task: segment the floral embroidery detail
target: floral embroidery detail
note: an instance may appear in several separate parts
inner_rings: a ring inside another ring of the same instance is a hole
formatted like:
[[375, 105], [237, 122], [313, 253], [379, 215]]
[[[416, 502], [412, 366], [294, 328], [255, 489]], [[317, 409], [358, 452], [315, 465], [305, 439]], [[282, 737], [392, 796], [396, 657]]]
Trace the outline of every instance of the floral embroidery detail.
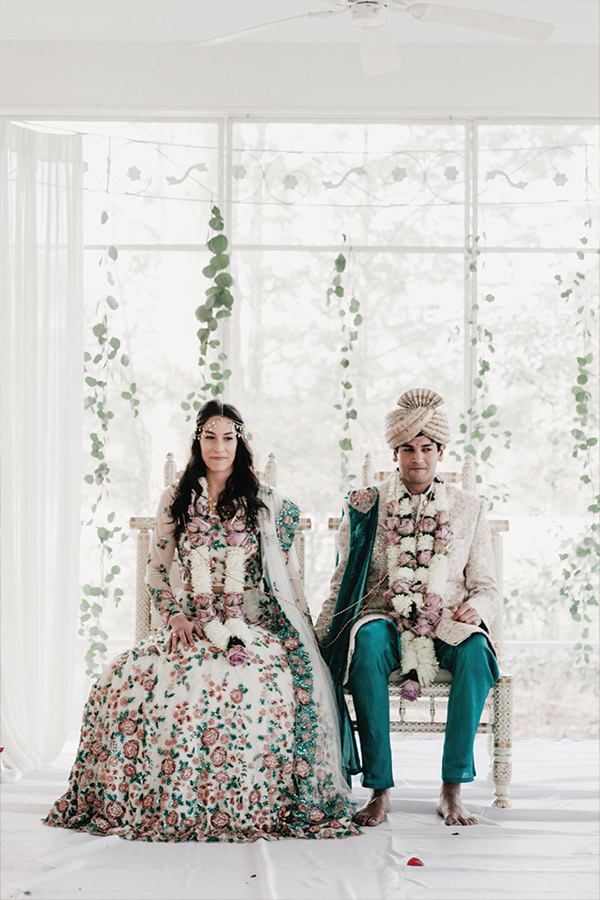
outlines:
[[370, 487], [362, 489], [351, 491], [348, 497], [348, 502], [351, 507], [357, 511], [364, 514], [368, 512], [373, 508], [377, 501], [378, 496], [378, 492], [376, 488]]
[[[54, 804], [45, 821], [49, 824], [102, 835], [117, 834], [130, 839], [160, 841], [251, 841], [261, 837], [339, 838], [359, 832], [351, 820], [356, 807], [340, 790], [328, 756], [333, 737], [320, 720], [320, 708], [315, 702], [312, 669], [309, 656], [298, 635], [272, 597], [261, 593], [248, 625], [252, 632], [251, 658], [245, 666], [232, 667], [222, 652], [205, 640], [196, 640], [190, 650], [171, 655], [166, 648], [169, 631], [163, 628], [114, 660], [93, 686], [85, 710], [80, 743], [67, 792]], [[167, 573], [172, 549], [153, 548], [149, 574], [154, 598], [163, 615], [181, 611], [197, 620], [197, 608], [192, 598], [191, 551], [200, 546], [209, 546], [211, 575], [215, 584], [224, 584], [226, 548], [237, 545], [218, 516], [210, 517], [207, 532], [199, 522], [183, 533], [176, 549], [184, 590], [174, 600]], [[244, 587], [260, 588], [262, 572], [258, 526], [247, 527], [248, 544], [243, 567]], [[275, 524], [283, 548], [291, 546], [300, 511], [287, 500]], [[223, 594], [215, 593], [215, 608], [222, 609]]]
[[278, 535], [282, 549], [286, 552], [290, 549], [299, 523], [300, 513], [299, 508], [289, 500], [284, 499], [278, 515], [277, 528]]

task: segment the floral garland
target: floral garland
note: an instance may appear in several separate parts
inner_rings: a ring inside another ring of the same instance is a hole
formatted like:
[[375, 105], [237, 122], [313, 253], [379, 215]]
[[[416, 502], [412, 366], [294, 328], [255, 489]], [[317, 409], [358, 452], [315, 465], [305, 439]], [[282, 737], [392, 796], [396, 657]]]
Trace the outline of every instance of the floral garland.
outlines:
[[[244, 583], [247, 541], [246, 518], [242, 511], [238, 510], [232, 519], [225, 524], [227, 539], [223, 601], [223, 616], [222, 621], [215, 607], [216, 597], [212, 587], [212, 576], [210, 562], [210, 550], [212, 545], [207, 518], [209, 514], [208, 506], [197, 500], [193, 508], [194, 515], [189, 520], [190, 541], [194, 545], [190, 555], [190, 565], [193, 594], [199, 621], [207, 639], [226, 655], [232, 665], [240, 664], [249, 658], [246, 649], [252, 642], [252, 634], [245, 620], [242, 606], [243, 594], [239, 588]], [[203, 497], [209, 498], [206, 478], [200, 478]]]
[[452, 536], [445, 483], [436, 476], [433, 483], [433, 488], [417, 521], [411, 500], [412, 495], [404, 488], [397, 470], [389, 486], [386, 506], [387, 516], [384, 523], [387, 546], [388, 590], [383, 596], [392, 603], [401, 637], [402, 671], [407, 677], [402, 686], [402, 696], [408, 700], [414, 700], [421, 694], [421, 687], [432, 683], [439, 668], [433, 642], [436, 626], [440, 619], [447, 578], [449, 542]]

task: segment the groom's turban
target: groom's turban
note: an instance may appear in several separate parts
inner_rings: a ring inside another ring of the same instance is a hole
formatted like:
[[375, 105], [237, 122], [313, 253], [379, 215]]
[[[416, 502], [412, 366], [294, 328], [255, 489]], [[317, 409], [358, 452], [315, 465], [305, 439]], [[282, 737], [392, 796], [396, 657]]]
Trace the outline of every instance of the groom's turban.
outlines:
[[419, 434], [423, 434], [431, 440], [440, 444], [447, 444], [450, 439], [448, 422], [445, 412], [440, 408], [444, 403], [443, 399], [436, 393], [428, 389], [422, 388], [416, 388], [405, 392], [397, 402], [397, 407], [385, 416], [385, 437], [390, 448], [395, 449], [401, 445], [409, 442]]

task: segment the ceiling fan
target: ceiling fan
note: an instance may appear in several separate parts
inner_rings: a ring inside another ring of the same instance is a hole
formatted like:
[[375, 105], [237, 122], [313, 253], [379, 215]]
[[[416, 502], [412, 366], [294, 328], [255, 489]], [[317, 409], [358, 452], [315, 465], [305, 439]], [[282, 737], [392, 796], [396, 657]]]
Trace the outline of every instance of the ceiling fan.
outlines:
[[541, 41], [550, 36], [555, 27], [549, 23], [468, 8], [448, 6], [437, 3], [415, 3], [410, 0], [326, 0], [329, 9], [316, 10], [258, 25], [197, 42], [197, 46], [210, 46], [262, 31], [293, 20], [329, 18], [334, 15], [349, 12], [351, 21], [356, 30], [360, 54], [364, 73], [368, 75], [384, 74], [398, 68], [400, 64], [400, 58], [393, 34], [387, 22], [388, 9], [403, 13], [422, 23], [432, 22], [479, 30], [514, 37]]

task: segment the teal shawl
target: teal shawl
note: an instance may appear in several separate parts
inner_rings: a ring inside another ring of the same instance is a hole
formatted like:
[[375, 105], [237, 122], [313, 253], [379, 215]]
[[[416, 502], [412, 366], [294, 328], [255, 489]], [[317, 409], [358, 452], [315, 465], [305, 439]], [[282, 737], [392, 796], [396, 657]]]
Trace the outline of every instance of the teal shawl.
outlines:
[[357, 774], [361, 769], [356, 743], [344, 694], [344, 676], [346, 671], [350, 634], [354, 620], [362, 607], [378, 520], [379, 492], [373, 489], [377, 495], [374, 505], [364, 513], [349, 502], [350, 543], [347, 561], [342, 579], [332, 620], [322, 652], [331, 672], [340, 717], [342, 760], [347, 775]]

